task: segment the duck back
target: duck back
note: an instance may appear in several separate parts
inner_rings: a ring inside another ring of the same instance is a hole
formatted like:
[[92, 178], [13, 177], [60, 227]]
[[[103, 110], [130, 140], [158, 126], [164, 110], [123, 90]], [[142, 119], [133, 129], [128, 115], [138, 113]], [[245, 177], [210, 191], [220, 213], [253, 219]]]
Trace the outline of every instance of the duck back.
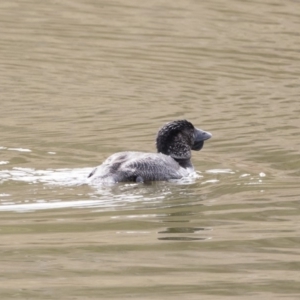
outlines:
[[128, 152], [120, 152], [112, 155], [105, 160], [103, 164], [93, 170], [89, 176], [93, 182], [104, 182], [109, 183], [126, 182], [136, 182], [159, 181], [173, 179], [178, 179], [188, 175], [193, 172], [193, 168], [182, 168], [176, 160], [169, 156], [159, 153]]

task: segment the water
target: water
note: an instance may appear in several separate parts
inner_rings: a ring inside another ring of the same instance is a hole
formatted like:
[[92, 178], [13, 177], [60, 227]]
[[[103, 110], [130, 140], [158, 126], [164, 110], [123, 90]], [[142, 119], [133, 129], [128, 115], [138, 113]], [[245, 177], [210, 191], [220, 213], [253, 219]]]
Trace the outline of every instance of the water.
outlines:
[[[48, 2], [3, 0], [0, 5], [1, 129], [0, 150], [0, 250], [1, 254], [0, 283], [1, 299], [282, 299], [300, 299], [300, 226], [300, 157], [299, 122], [300, 68], [299, 51], [300, 13], [298, 1], [180, 1], [79, 1]], [[119, 184], [112, 187], [94, 187], [84, 184], [90, 171], [112, 153], [126, 150], [155, 151], [154, 139], [157, 131], [165, 122], [186, 117], [197, 127], [212, 132], [213, 138], [205, 143], [203, 150], [193, 153], [193, 161], [198, 176], [177, 182], [145, 184]]]

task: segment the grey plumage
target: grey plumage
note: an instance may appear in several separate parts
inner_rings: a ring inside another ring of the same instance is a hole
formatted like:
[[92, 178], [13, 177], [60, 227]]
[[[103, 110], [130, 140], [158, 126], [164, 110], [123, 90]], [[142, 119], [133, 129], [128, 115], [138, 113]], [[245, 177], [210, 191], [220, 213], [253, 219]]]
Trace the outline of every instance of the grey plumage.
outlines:
[[158, 153], [126, 152], [115, 153], [106, 159], [103, 164], [93, 170], [89, 176], [91, 182], [95, 184], [125, 182], [135, 182], [158, 181], [173, 179], [179, 179], [188, 175], [194, 171], [192, 164], [190, 160], [191, 156], [191, 149], [198, 151], [202, 148], [204, 140], [211, 138], [210, 133], [197, 129], [189, 122], [185, 120], [181, 120], [168, 123], [159, 130], [156, 141]]

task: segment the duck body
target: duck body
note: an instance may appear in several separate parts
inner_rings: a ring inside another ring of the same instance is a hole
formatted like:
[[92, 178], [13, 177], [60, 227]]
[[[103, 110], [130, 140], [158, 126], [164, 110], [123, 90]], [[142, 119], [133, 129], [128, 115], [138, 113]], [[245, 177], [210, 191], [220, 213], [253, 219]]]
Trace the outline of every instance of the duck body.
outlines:
[[137, 182], [164, 181], [172, 179], [179, 179], [190, 175], [194, 170], [191, 160], [191, 150], [198, 151], [202, 149], [205, 140], [210, 138], [211, 134], [196, 128], [189, 122], [185, 120], [179, 120], [168, 123], [161, 128], [157, 135], [156, 144], [158, 153], [137, 152], [133, 151], [115, 153], [109, 157], [99, 166], [94, 169], [88, 177], [92, 184], [112, 184], [120, 182]]
[[181, 167], [179, 163], [170, 156], [160, 153], [148, 153], [131, 151], [129, 152], [122, 152], [116, 153], [107, 158], [101, 165], [93, 170], [89, 177], [93, 178], [94, 183], [99, 182], [109, 183], [126, 182], [139, 182], [160, 181], [164, 181], [172, 179], [179, 179], [192, 173], [195, 169], [191, 166], [186, 168]]

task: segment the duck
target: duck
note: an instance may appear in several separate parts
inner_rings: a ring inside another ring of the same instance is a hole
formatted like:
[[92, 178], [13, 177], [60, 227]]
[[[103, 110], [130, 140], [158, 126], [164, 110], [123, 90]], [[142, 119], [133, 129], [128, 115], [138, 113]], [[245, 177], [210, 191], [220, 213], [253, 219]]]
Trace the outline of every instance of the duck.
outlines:
[[155, 181], [168, 181], [174, 179], [180, 179], [188, 176], [195, 171], [191, 161], [191, 150], [199, 151], [204, 147], [204, 142], [212, 137], [212, 133], [196, 128], [189, 120], [175, 120], [164, 125], [159, 129], [156, 138], [156, 143], [157, 153], [131, 151], [119, 152], [111, 155], [99, 166], [95, 168], [88, 176], [88, 180], [93, 184], [113, 184], [121, 182], [128, 182], [143, 183]]

